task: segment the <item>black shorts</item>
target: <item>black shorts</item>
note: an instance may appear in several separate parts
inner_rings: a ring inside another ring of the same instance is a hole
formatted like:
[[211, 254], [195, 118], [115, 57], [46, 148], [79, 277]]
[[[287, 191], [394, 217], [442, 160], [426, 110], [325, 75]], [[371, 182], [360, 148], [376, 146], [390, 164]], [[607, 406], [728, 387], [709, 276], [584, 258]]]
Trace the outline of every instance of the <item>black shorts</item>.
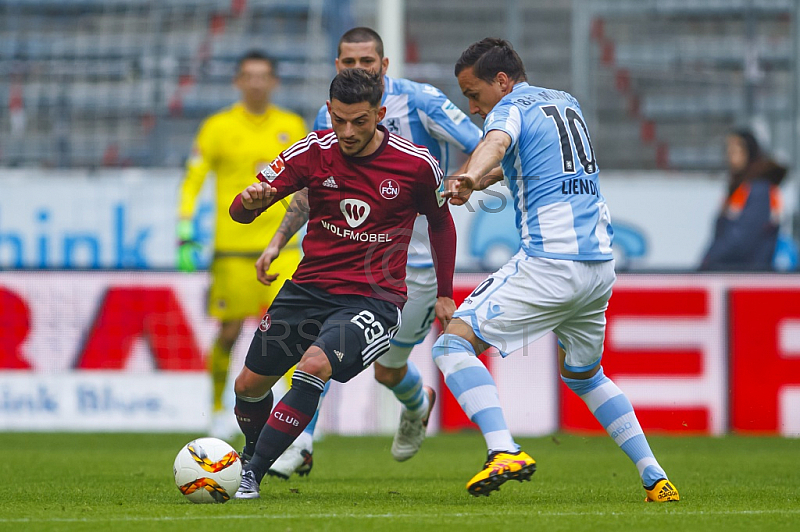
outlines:
[[394, 304], [378, 299], [356, 295], [335, 295], [309, 285], [299, 285], [287, 280], [262, 320], [250, 345], [245, 361], [245, 366], [255, 373], [267, 376], [281, 376], [297, 363], [310, 346], [318, 346], [326, 355], [332, 367], [332, 379], [345, 383], [361, 372], [390, 348], [390, 340], [400, 326], [400, 310]]

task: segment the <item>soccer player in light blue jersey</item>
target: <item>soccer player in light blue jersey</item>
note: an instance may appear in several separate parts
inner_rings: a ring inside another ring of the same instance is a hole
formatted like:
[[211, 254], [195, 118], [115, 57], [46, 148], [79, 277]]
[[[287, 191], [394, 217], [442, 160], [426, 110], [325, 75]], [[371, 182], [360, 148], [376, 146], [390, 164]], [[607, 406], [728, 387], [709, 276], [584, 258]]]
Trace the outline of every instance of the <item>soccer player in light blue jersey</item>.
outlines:
[[[383, 75], [384, 91], [382, 105], [388, 110], [381, 124], [391, 132], [427, 148], [446, 173], [452, 163], [454, 148], [469, 155], [479, 143], [483, 132], [438, 89], [430, 85], [386, 76], [390, 58], [384, 57], [382, 38], [371, 28], [357, 27], [348, 31], [340, 38], [336, 63], [337, 72], [350, 68], [362, 68]], [[437, 284], [428, 238], [427, 219], [421, 215], [416, 221], [408, 254], [406, 277], [408, 300], [402, 311], [402, 325], [391, 341], [391, 349], [374, 363], [376, 379], [391, 390], [402, 404], [400, 423], [390, 451], [396, 460], [403, 461], [415, 455], [424, 440], [428, 419], [435, 401], [434, 389], [424, 385], [418, 368], [408, 360], [413, 347], [424, 340], [435, 317], [434, 306], [436, 302]], [[259, 259], [257, 266], [259, 278], [268, 284], [267, 271], [271, 262], [289, 239], [308, 219], [307, 198], [301, 193], [297, 193], [275, 237]], [[271, 467], [269, 473], [287, 479], [292, 473], [307, 474], [312, 462], [313, 434], [319, 411], [301, 435]], [[325, 105], [321, 106], [313, 130], [331, 129], [331, 119]]]
[[488, 446], [488, 458], [483, 469], [466, 484], [471, 495], [488, 495], [508, 480], [529, 480], [536, 469], [536, 462], [518, 447], [506, 425], [493, 378], [475, 355], [494, 345], [503, 357], [552, 331], [557, 335], [560, 374], [566, 385], [583, 399], [602, 426], [636, 466], [646, 492], [646, 501], [678, 501], [679, 494], [654, 456], [627, 397], [603, 372], [601, 362], [606, 323], [605, 315], [615, 278], [611, 246], [613, 234], [608, 208], [598, 186], [599, 171], [588, 130], [578, 102], [568, 93], [529, 85], [522, 61], [506, 40], [487, 38], [468, 47], [456, 64], [455, 73], [471, 110], [485, 119], [484, 138], [473, 153], [464, 172], [449, 181], [445, 194], [453, 204], [464, 204], [472, 193], [504, 178], [511, 193], [522, 244], [519, 252], [504, 266], [481, 283], [462, 304], [433, 348], [433, 357], [466, 414], [480, 427]]

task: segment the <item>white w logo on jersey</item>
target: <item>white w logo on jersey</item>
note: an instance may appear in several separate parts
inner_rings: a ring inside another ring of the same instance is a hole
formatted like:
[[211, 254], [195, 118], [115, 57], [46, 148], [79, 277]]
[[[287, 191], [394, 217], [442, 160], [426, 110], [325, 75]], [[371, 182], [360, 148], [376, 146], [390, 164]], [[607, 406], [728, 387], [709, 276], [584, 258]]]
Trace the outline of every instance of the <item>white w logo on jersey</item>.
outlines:
[[350, 227], [355, 228], [361, 225], [367, 218], [370, 212], [370, 207], [366, 202], [355, 199], [345, 199], [340, 202], [340, 209]]

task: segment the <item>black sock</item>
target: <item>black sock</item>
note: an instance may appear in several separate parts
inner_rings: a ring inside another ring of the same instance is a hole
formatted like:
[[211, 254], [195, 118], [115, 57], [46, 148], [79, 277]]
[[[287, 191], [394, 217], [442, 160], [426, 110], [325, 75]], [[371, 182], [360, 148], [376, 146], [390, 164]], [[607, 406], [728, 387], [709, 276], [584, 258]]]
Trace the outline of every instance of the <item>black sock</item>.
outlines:
[[253, 400], [249, 400], [236, 396], [235, 411], [237, 421], [240, 428], [245, 437], [245, 445], [244, 452], [250, 456], [254, 455], [256, 443], [262, 430], [268, 420], [273, 404], [273, 394], [271, 390], [268, 394], [261, 399]]
[[255, 447], [255, 452], [252, 459], [248, 465], [248, 469], [252, 470], [259, 483], [272, 464], [291, 444], [300, 434], [312, 419], [316, 411], [325, 383], [322, 379], [303, 371], [295, 370], [293, 375], [291, 388], [276, 406], [262, 430]]

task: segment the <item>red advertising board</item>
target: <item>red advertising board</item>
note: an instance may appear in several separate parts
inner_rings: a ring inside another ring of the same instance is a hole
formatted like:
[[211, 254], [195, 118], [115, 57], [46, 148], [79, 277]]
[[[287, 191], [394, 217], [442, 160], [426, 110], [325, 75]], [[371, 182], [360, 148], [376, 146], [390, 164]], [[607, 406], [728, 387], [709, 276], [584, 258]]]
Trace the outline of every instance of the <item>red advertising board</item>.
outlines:
[[[620, 345], [613, 340], [618, 329], [626, 326], [624, 320], [656, 320], [666, 325], [673, 319], [702, 320], [709, 316], [709, 292], [702, 288], [671, 289], [642, 287], [622, 287], [615, 288], [607, 314], [607, 339], [602, 362], [605, 374], [613, 380], [632, 377], [664, 381], [677, 378], [702, 376], [707, 366], [704, 362], [705, 355], [700, 346], [687, 344], [682, 346], [654, 341], [631, 346]], [[709, 409], [700, 405], [689, 406], [674, 404], [668, 395], [649, 405], [639, 405], [636, 409], [637, 416], [644, 428], [672, 431], [708, 432], [710, 428], [709, 419]], [[563, 429], [601, 431], [603, 429], [588, 410], [583, 401], [562, 384], [561, 391], [561, 420]]]
[[[732, 432], [800, 435], [800, 275], [621, 275], [609, 305], [603, 365], [605, 371], [628, 395], [645, 430], [699, 434], [722, 434]], [[4, 272], [0, 274], [0, 386], [6, 399], [0, 402], [0, 427], [25, 428], [26, 424], [13, 416], [32, 416], [20, 406], [55, 403], [46, 393], [36, 391], [36, 375], [86, 375], [90, 372], [107, 372], [131, 375], [132, 370], [168, 375], [192, 374], [202, 378], [206, 354], [216, 326], [204, 313], [204, 296], [207, 280], [203, 274], [82, 272]], [[555, 341], [552, 337], [538, 343], [533, 353], [514, 353], [504, 359], [490, 352], [481, 357], [496, 379], [509, 424], [517, 435], [533, 435], [555, 430], [599, 432], [601, 428], [581, 400], [557, 380]], [[439, 378], [439, 397], [436, 426], [446, 431], [474, 427]], [[435, 382], [438, 375], [428, 353], [434, 334], [412, 354], [425, 377]], [[350, 399], [368, 403], [375, 386], [370, 373], [361, 384], [345, 385]], [[461, 302], [485, 276], [458, 275], [455, 281], [455, 298]], [[351, 422], [350, 432], [385, 430]], [[153, 387], [149, 404], [170, 399]], [[126, 404], [138, 404], [141, 398], [131, 397]], [[25, 374], [25, 382], [8, 380]]]
[[[736, 287], [729, 292], [730, 310], [731, 398], [731, 425], [736, 432], [759, 433], [783, 433], [782, 418], [799, 417], [798, 406], [782, 404], [781, 397], [784, 391], [791, 388], [800, 389], [800, 347], [797, 336], [800, 331], [800, 289]], [[794, 411], [794, 416], [789, 416], [789, 411]]]

